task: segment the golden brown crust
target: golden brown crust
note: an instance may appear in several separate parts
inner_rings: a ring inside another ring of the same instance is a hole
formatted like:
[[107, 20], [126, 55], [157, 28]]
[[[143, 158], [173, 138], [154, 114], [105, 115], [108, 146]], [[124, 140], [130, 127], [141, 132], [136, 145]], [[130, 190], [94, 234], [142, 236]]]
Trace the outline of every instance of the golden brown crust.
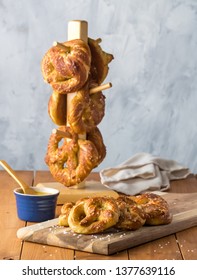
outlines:
[[[102, 161], [105, 154], [105, 146], [102, 141], [102, 137], [98, 128], [88, 133], [86, 140], [82, 139], [78, 139], [78, 135], [74, 133], [69, 127], [62, 126], [57, 129], [64, 131], [68, 131], [72, 135], [72, 139], [67, 139], [52, 133], [49, 140], [47, 151], [45, 158], [45, 162], [49, 167], [51, 173], [56, 180], [61, 183], [68, 187], [78, 184], [83, 181], [96, 166]], [[63, 143], [60, 147], [59, 144], [63, 138]]]
[[48, 113], [53, 122], [57, 125], [66, 125], [67, 121], [67, 96], [63, 94], [60, 94], [54, 91], [50, 97], [48, 104]]
[[91, 131], [92, 132], [87, 133], [87, 140], [91, 141], [95, 146], [98, 152], [98, 158], [97, 165], [94, 167], [96, 167], [102, 162], [106, 155], [106, 148], [103, 142], [103, 138], [101, 133], [99, 129], [96, 126], [96, 128]]
[[142, 208], [142, 207], [132, 200], [125, 196], [121, 196], [116, 199], [116, 202], [120, 211], [120, 215], [118, 223], [114, 226], [117, 228], [125, 230], [136, 230], [143, 226], [144, 225], [146, 220], [145, 218], [145, 214]]
[[142, 195], [134, 196], [121, 195], [116, 199], [109, 197], [102, 197], [98, 196], [92, 197], [84, 197], [73, 203], [65, 203], [61, 209], [61, 214], [59, 217], [59, 225], [65, 226], [69, 226], [74, 232], [84, 234], [90, 234], [99, 233], [109, 228], [113, 227], [120, 230], [129, 230], [134, 231], [139, 229], [144, 225], [155, 225], [167, 224], [171, 222], [172, 218], [171, 214], [170, 214], [167, 202], [161, 197], [152, 193], [147, 193]]
[[93, 129], [100, 123], [104, 116], [105, 110], [105, 98], [101, 91], [90, 95], [89, 92], [89, 83], [86, 83], [86, 84], [81, 90], [80, 89], [72, 100], [70, 106], [70, 113], [68, 117], [68, 120], [70, 125], [75, 133], [82, 134], [90, 131]]
[[58, 225], [67, 227], [69, 226], [68, 221], [68, 217], [72, 208], [75, 204], [72, 202], [66, 202], [61, 208], [61, 213], [59, 217]]
[[[60, 44], [49, 49], [43, 58], [41, 65], [44, 80], [50, 84], [54, 90], [48, 102], [48, 113], [54, 123], [61, 127], [57, 128], [64, 131], [68, 130], [72, 137], [72, 139], [63, 138], [53, 133], [49, 140], [45, 161], [54, 179], [68, 187], [78, 184], [84, 180], [94, 168], [100, 164], [106, 155], [106, 150], [102, 136], [97, 126], [101, 121], [104, 116], [105, 106], [105, 98], [101, 91], [92, 95], [89, 94], [89, 89], [93, 87], [101, 84], [107, 75], [108, 71], [108, 65], [113, 58], [113, 55], [104, 52], [99, 45], [101, 40], [88, 39], [88, 44], [81, 40], [77, 39], [63, 43], [64, 47]], [[66, 94], [76, 92], [78, 92], [69, 104], [69, 112], [67, 112], [67, 98]], [[83, 134], [86, 133], [86, 139], [79, 139], [78, 134]], [[68, 124], [70, 127], [66, 127]]]
[[104, 52], [99, 44], [101, 43], [101, 39], [93, 40], [95, 39], [88, 38], [88, 44], [90, 48], [92, 58], [91, 67], [91, 76], [94, 81], [98, 84], [100, 85], [105, 79], [108, 73], [109, 68], [108, 65], [113, 59], [114, 58], [113, 55], [108, 53]]
[[68, 222], [69, 226], [73, 231], [77, 233], [88, 234], [92, 234], [102, 232], [116, 224], [119, 218], [119, 210], [116, 203], [114, 198], [109, 197], [93, 197], [91, 198], [83, 199], [74, 206], [71, 210], [68, 218]]
[[62, 44], [68, 48], [68, 52], [56, 46], [50, 48], [44, 56], [41, 63], [41, 68], [44, 80], [52, 86], [53, 90], [61, 94], [65, 94], [77, 91], [84, 85], [88, 78], [90, 69], [91, 61], [91, 55], [89, 47], [83, 40], [77, 39], [62, 43]]
[[172, 220], [172, 216], [170, 213], [168, 204], [163, 197], [153, 193], [146, 193], [135, 196], [131, 196], [130, 198], [134, 200], [137, 204], [141, 205], [145, 213], [146, 219], [146, 224], [149, 225], [156, 225], [169, 224]]

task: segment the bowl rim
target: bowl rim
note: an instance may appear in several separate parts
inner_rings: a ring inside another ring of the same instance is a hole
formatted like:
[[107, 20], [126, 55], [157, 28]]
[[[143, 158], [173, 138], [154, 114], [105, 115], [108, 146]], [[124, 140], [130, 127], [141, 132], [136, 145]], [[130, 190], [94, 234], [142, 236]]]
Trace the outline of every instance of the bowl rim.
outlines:
[[40, 197], [54, 196], [59, 195], [60, 191], [59, 190], [54, 188], [42, 187], [31, 186], [29, 187], [39, 192], [43, 192], [45, 193], [46, 191], [46, 195], [39, 195], [41, 196], [37, 195], [29, 194], [25, 194], [21, 192], [23, 190], [19, 187], [15, 188], [13, 191], [16, 195], [23, 196], [34, 197], [38, 197], [42, 198]]

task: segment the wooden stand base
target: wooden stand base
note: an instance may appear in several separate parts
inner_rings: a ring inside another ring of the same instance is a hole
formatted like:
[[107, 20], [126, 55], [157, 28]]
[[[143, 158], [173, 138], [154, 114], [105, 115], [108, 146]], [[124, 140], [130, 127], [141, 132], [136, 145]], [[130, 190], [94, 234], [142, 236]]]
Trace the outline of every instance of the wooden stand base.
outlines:
[[67, 187], [66, 187], [60, 183], [53, 182], [39, 183], [35, 186], [43, 187], [44, 186], [46, 187], [58, 189], [60, 192], [58, 199], [57, 204], [63, 204], [66, 202], [75, 202], [81, 198], [85, 197], [104, 196], [111, 196], [115, 198], [117, 198], [119, 194], [114, 191], [109, 189], [100, 183], [100, 182], [91, 180], [93, 181], [87, 181], [85, 182], [85, 186], [83, 188]]

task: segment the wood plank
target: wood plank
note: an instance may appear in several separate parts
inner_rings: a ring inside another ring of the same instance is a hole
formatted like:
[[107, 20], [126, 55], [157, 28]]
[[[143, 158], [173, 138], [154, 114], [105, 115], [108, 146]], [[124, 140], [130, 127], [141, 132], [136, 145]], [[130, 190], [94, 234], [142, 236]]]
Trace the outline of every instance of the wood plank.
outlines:
[[[0, 207], [0, 235], [1, 237], [1, 232], [5, 230], [3, 229], [15, 228], [17, 231], [17, 229], [22, 227], [25, 226], [25, 222], [21, 220], [19, 220], [17, 216], [17, 211], [16, 206], [15, 204], [11, 204], [10, 203], [9, 208], [7, 206], [3, 205]], [[15, 234], [16, 236], [16, 231]]]
[[33, 242], [52, 245], [61, 247], [70, 248], [83, 251], [106, 255], [110, 255], [125, 249], [146, 243], [151, 241], [194, 226], [197, 225], [197, 193], [193, 194], [171, 194], [169, 193], [165, 195], [165, 199], [169, 202], [170, 210], [173, 215], [173, 219], [172, 224], [153, 227], [145, 226], [136, 231], [119, 231], [115, 229], [110, 229], [102, 234], [86, 235], [79, 235], [72, 232], [69, 228], [57, 227], [53, 226], [58, 222], [53, 220], [49, 223], [53, 223], [51, 227], [47, 223], [42, 223], [33, 227], [25, 228], [19, 231], [19, 237], [26, 240]]
[[188, 193], [197, 192], [197, 175], [192, 174], [190, 175], [189, 175], [187, 179], [175, 180], [170, 182], [170, 188], [169, 192], [176, 193]]
[[55, 182], [54, 178], [53, 177], [49, 171], [41, 171], [39, 170], [35, 172], [34, 182], [34, 186], [35, 186], [39, 183], [48, 182]]
[[67, 260], [73, 260], [74, 258], [74, 250], [61, 248], [57, 247], [50, 246], [46, 245], [42, 245], [34, 243], [24, 242], [23, 249], [21, 257], [21, 260], [46, 260], [62, 260], [60, 259]]
[[182, 258], [181, 252], [180, 252], [175, 235], [171, 235], [166, 237], [158, 239], [154, 241], [135, 247], [136, 248], [129, 249], [129, 259], [134, 260], [181, 260]]
[[188, 260], [197, 260], [197, 227], [192, 227], [194, 228], [190, 228], [184, 231], [182, 231], [176, 234], [177, 240], [177, 242], [183, 257], [183, 259]]
[[22, 246], [21, 248], [22, 242], [17, 238], [16, 237], [16, 233], [17, 229], [13, 228], [7, 228], [9, 229], [4, 229], [3, 232], [1, 230], [0, 239], [0, 260], [19, 260], [22, 248]]
[[117, 252], [116, 254], [110, 255], [104, 255], [93, 253], [85, 252], [76, 250], [75, 253], [75, 259], [78, 260], [128, 260], [128, 251], [126, 250], [120, 251], [122, 252]]

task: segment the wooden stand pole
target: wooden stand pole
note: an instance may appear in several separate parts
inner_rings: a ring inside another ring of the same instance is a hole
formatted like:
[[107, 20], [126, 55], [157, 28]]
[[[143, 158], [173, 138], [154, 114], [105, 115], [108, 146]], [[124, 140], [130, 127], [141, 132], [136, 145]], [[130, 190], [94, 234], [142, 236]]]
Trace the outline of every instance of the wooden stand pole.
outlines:
[[68, 22], [68, 40], [80, 39], [87, 43], [88, 41], [88, 23], [85, 21], [77, 20], [73, 20]]
[[[80, 39], [87, 43], [88, 41], [88, 24], [86, 21], [74, 20], [73, 20], [68, 22], [68, 41], [76, 39]], [[76, 93], [71, 93], [67, 94], [67, 120], [70, 113], [70, 104]], [[86, 134], [84, 134], [82, 135], [78, 136], [83, 139], [86, 139]], [[69, 126], [69, 123], [66, 124]]]
[[[86, 21], [74, 20], [73, 20], [68, 22], [68, 41], [78, 39], [80, 39], [87, 43], [88, 41], [88, 24]], [[67, 120], [70, 119], [68, 117], [70, 113], [70, 105], [72, 100], [76, 94], [77, 93], [71, 93], [67, 94]], [[84, 188], [85, 184], [85, 182], [81, 182], [81, 183], [75, 186], [75, 188]], [[81, 134], [83, 135], [78, 136], [82, 139], [86, 139], [86, 134]], [[68, 127], [69, 125], [68, 120], [67, 122]]]

